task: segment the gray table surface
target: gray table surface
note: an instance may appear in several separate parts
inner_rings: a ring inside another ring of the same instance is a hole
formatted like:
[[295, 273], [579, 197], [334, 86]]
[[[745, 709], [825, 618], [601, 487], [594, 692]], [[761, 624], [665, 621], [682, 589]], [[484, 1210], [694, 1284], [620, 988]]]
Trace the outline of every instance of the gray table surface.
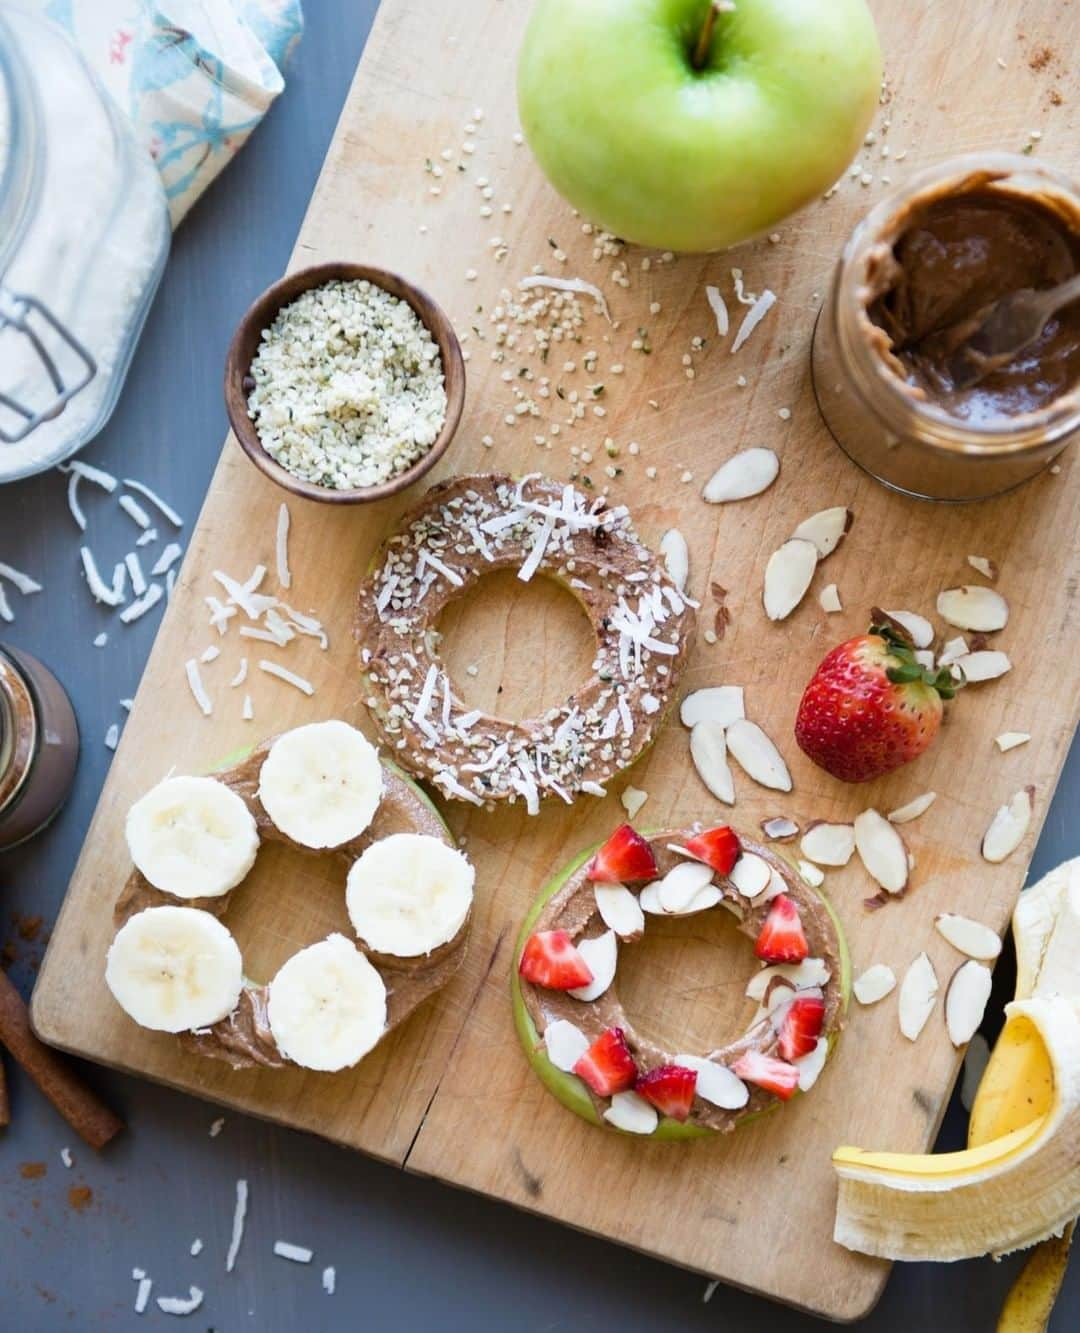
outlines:
[[[508, 1208], [402, 1172], [308, 1137], [232, 1114], [216, 1139], [207, 1132], [218, 1111], [196, 1099], [91, 1067], [85, 1074], [124, 1115], [131, 1130], [99, 1158], [80, 1144], [8, 1059], [14, 1124], [0, 1136], [0, 1329], [135, 1329], [167, 1318], [152, 1307], [142, 1320], [132, 1313], [134, 1265], [155, 1277], [155, 1294], [183, 1294], [195, 1282], [207, 1296], [191, 1327], [216, 1330], [493, 1329], [611, 1329], [631, 1333], [673, 1328], [788, 1331], [813, 1327], [815, 1320], [721, 1286], [704, 1305], [704, 1279]], [[282, 272], [377, 6], [369, 0], [308, 0], [308, 31], [294, 60], [285, 93], [238, 159], [191, 215], [176, 239], [171, 261], [115, 417], [85, 456], [94, 462], [157, 487], [191, 522], [199, 510], [225, 431], [219, 375], [229, 334], [253, 295]], [[14, 979], [28, 993], [43, 942], [21, 940], [8, 917], [39, 913], [50, 923], [60, 904], [111, 758], [102, 741], [107, 727], [123, 718], [117, 700], [134, 693], [156, 629], [153, 615], [92, 649], [102, 619], [82, 586], [62, 478], [54, 473], [0, 490], [0, 558], [34, 573], [47, 586], [43, 595], [22, 600], [4, 638], [47, 659], [72, 694], [85, 744], [73, 796], [54, 826], [28, 846], [0, 856], [0, 938], [15, 940]], [[1013, 1261], [899, 1266], [866, 1328], [875, 1330], [987, 1330], [1018, 1265]], [[1080, 784], [1080, 755], [1075, 747], [1033, 861], [1032, 877], [1076, 851], [1075, 815]], [[223, 1273], [237, 1176], [251, 1181], [248, 1233], [234, 1274]], [[95, 543], [111, 561], [127, 550], [131, 529], [122, 513], [96, 518]], [[1073, 1265], [1054, 1320], [1060, 1330], [1080, 1324], [1080, 1264]], [[307, 1269], [272, 1256], [277, 1237], [313, 1247], [316, 1261]], [[967, 1117], [954, 1099], [938, 1146], [961, 1146]], [[69, 1207], [68, 1189], [85, 1182], [95, 1199], [83, 1213]], [[337, 1266], [337, 1293], [328, 1297], [319, 1288], [322, 1264]], [[18, 1167], [29, 1160], [48, 1164], [44, 1179], [24, 1180]], [[1004, 959], [995, 985], [998, 1008], [1011, 982]], [[70, 1143], [76, 1160], [71, 1171], [61, 1165], [60, 1149]], [[205, 1242], [200, 1257], [188, 1255], [196, 1236]]]

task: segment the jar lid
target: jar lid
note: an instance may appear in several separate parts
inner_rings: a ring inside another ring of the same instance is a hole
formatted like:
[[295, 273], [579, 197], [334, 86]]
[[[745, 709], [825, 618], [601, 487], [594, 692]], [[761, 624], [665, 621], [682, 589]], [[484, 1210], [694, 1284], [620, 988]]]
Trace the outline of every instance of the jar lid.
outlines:
[[19, 795], [30, 774], [37, 745], [37, 710], [29, 685], [15, 664], [0, 649], [0, 812], [9, 807]]

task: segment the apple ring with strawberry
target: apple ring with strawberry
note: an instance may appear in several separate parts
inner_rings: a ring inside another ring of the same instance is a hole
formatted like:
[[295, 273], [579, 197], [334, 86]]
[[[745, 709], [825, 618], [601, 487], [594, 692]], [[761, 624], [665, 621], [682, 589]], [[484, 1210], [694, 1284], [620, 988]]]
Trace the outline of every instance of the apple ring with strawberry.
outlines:
[[[773, 850], [740, 837], [728, 826], [642, 835], [624, 824], [603, 845], [576, 859], [545, 888], [526, 918], [515, 955], [512, 994], [515, 1025], [529, 1061], [546, 1087], [565, 1105], [593, 1124], [665, 1140], [724, 1132], [814, 1086], [841, 1028], [850, 988], [850, 966], [842, 928], [828, 900]], [[650, 916], [689, 916], [723, 907], [737, 917], [738, 930], [752, 939], [759, 964], [745, 991], [759, 1005], [745, 1032], [727, 1044], [699, 1054], [669, 1052], [633, 1027], [620, 1000], [616, 980], [619, 952], [643, 937]]]

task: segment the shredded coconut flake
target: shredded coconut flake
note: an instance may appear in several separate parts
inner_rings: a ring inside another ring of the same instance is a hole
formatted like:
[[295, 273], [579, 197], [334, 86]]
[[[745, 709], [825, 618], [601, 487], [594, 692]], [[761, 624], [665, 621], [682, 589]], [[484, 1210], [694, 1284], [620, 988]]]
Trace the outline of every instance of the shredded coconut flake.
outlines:
[[[90, 549], [85, 545], [80, 547], [80, 555], [88, 587], [95, 600], [111, 607], [118, 606], [123, 599], [123, 590], [110, 587], [104, 583]], [[120, 564], [119, 569], [126, 573], [126, 567]]]
[[152, 1289], [152, 1280], [139, 1270], [133, 1270], [139, 1275], [136, 1279], [138, 1283], [134, 1309], [137, 1314], [143, 1314], [147, 1308]]
[[113, 493], [117, 486], [117, 479], [111, 474], [79, 460], [74, 460], [58, 470], [72, 473], [97, 485], [109, 493]]
[[718, 335], [723, 338], [729, 333], [729, 316], [726, 304], [720, 291], [716, 286], [707, 285], [705, 290], [708, 303], [715, 317]]
[[0, 584], [0, 619], [10, 624], [14, 619], [14, 615], [2, 584]]
[[155, 583], [150, 585], [144, 596], [129, 604], [120, 614], [120, 620], [127, 625], [140, 618], [155, 606], [162, 599], [163, 591], [160, 585]]
[[187, 660], [185, 664], [185, 670], [190, 690], [202, 713], [206, 716], [210, 716], [213, 711], [212, 703], [202, 683], [197, 661], [193, 658]]
[[309, 1248], [297, 1245], [281, 1240], [276, 1240], [273, 1247], [273, 1253], [277, 1256], [298, 1263], [309, 1263], [313, 1257], [313, 1251]]
[[242, 720], [246, 721], [250, 721], [254, 719], [254, 710], [251, 694], [245, 694], [242, 707]]
[[[236, 1196], [231, 1237], [225, 1264], [226, 1272], [232, 1272], [239, 1252], [243, 1236], [248, 1203], [248, 1181], [241, 1177], [236, 1183]], [[215, 1137], [224, 1123], [224, 1119], [213, 1122], [210, 1129], [210, 1137]]]
[[147, 590], [147, 583], [137, 551], [132, 551], [127, 554], [124, 559], [131, 580], [132, 592], [135, 597], [141, 597]]
[[147, 512], [133, 497], [126, 495], [121, 495], [118, 502], [120, 506], [133, 520], [143, 530], [151, 528], [151, 520]]
[[164, 549], [152, 568], [151, 574], [157, 576], [167, 573], [183, 554], [183, 549], [178, 543], [169, 543]]
[[199, 1288], [193, 1285], [189, 1287], [189, 1298], [171, 1297], [158, 1297], [156, 1302], [160, 1310], [164, 1313], [179, 1316], [191, 1314], [201, 1306], [204, 1298], [204, 1292]]
[[66, 1147], [61, 1147], [60, 1154], [61, 1161], [65, 1168], [70, 1169], [74, 1166], [74, 1160], [70, 1148]]
[[288, 560], [288, 540], [290, 525], [290, 513], [287, 504], [283, 502], [280, 506], [278, 513], [276, 532], [276, 554], [277, 576], [281, 587], [287, 590], [291, 588], [292, 578]]
[[606, 299], [600, 288], [591, 282], [578, 278], [561, 278], [544, 275], [530, 275], [519, 280], [518, 285], [521, 289], [546, 288], [593, 296], [606, 320], [611, 323], [612, 319]]
[[113, 723], [108, 728], [104, 738], [104, 745], [111, 751], [115, 751], [117, 747], [119, 738], [119, 724]]
[[[213, 1121], [210, 1126], [208, 1131], [211, 1138], [216, 1138], [221, 1132], [225, 1124], [225, 1118], [218, 1118]], [[239, 1197], [239, 1184], [243, 1183], [246, 1198], [246, 1182], [238, 1182], [238, 1199]]]
[[748, 339], [754, 330], [775, 303], [776, 299], [775, 295], [770, 289], [765, 289], [748, 311], [742, 322], [730, 349], [732, 354], [736, 353]]
[[136, 541], [136, 547], [140, 548], [155, 543], [158, 539], [158, 533], [156, 528], [151, 527], [140, 534]]
[[203, 1251], [203, 1242], [200, 1238], [196, 1238], [192, 1243], [190, 1247], [189, 1252], [192, 1257], [198, 1256]]
[[274, 663], [264, 659], [260, 659], [257, 664], [261, 670], [290, 684], [308, 696], [312, 696], [315, 692], [315, 687], [306, 679]]
[[229, 683], [232, 688], [238, 687], [244, 683], [247, 677], [248, 669], [248, 659], [245, 657], [240, 660], [240, 665], [234, 677]]
[[[179, 528], [183, 526], [183, 520], [157, 493], [144, 484], [132, 479], [124, 479], [124, 486], [139, 493], [153, 504], [175, 527]], [[123, 504], [123, 497], [119, 503]]]
[[323, 1269], [322, 1276], [322, 1286], [324, 1291], [328, 1294], [334, 1294], [336, 1285], [336, 1270], [334, 1266], [328, 1266]]
[[208, 664], [217, 659], [220, 655], [220, 649], [215, 645], [209, 645], [200, 655], [199, 661], [204, 664]]

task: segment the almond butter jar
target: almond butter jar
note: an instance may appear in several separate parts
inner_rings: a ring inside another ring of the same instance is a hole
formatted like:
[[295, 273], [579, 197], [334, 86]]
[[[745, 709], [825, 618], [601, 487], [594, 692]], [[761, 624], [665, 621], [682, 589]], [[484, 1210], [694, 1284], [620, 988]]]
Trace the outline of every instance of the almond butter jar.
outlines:
[[24, 841], [46, 826], [61, 808], [71, 788], [77, 762], [79, 741], [75, 715], [63, 687], [43, 664], [26, 652], [0, 646], [0, 852]]
[[960, 388], [949, 376], [956, 347], [979, 324], [979, 313], [1016, 289], [1053, 287], [1080, 271], [1080, 190], [1062, 172], [1021, 155], [980, 153], [959, 157], [921, 171], [880, 201], [856, 227], [845, 247], [815, 329], [811, 361], [816, 399], [829, 431], [852, 460], [886, 486], [915, 497], [948, 501], [974, 500], [1004, 492], [1038, 473], [1080, 433], [1080, 302], [1058, 311], [1032, 345], [973, 387]]

